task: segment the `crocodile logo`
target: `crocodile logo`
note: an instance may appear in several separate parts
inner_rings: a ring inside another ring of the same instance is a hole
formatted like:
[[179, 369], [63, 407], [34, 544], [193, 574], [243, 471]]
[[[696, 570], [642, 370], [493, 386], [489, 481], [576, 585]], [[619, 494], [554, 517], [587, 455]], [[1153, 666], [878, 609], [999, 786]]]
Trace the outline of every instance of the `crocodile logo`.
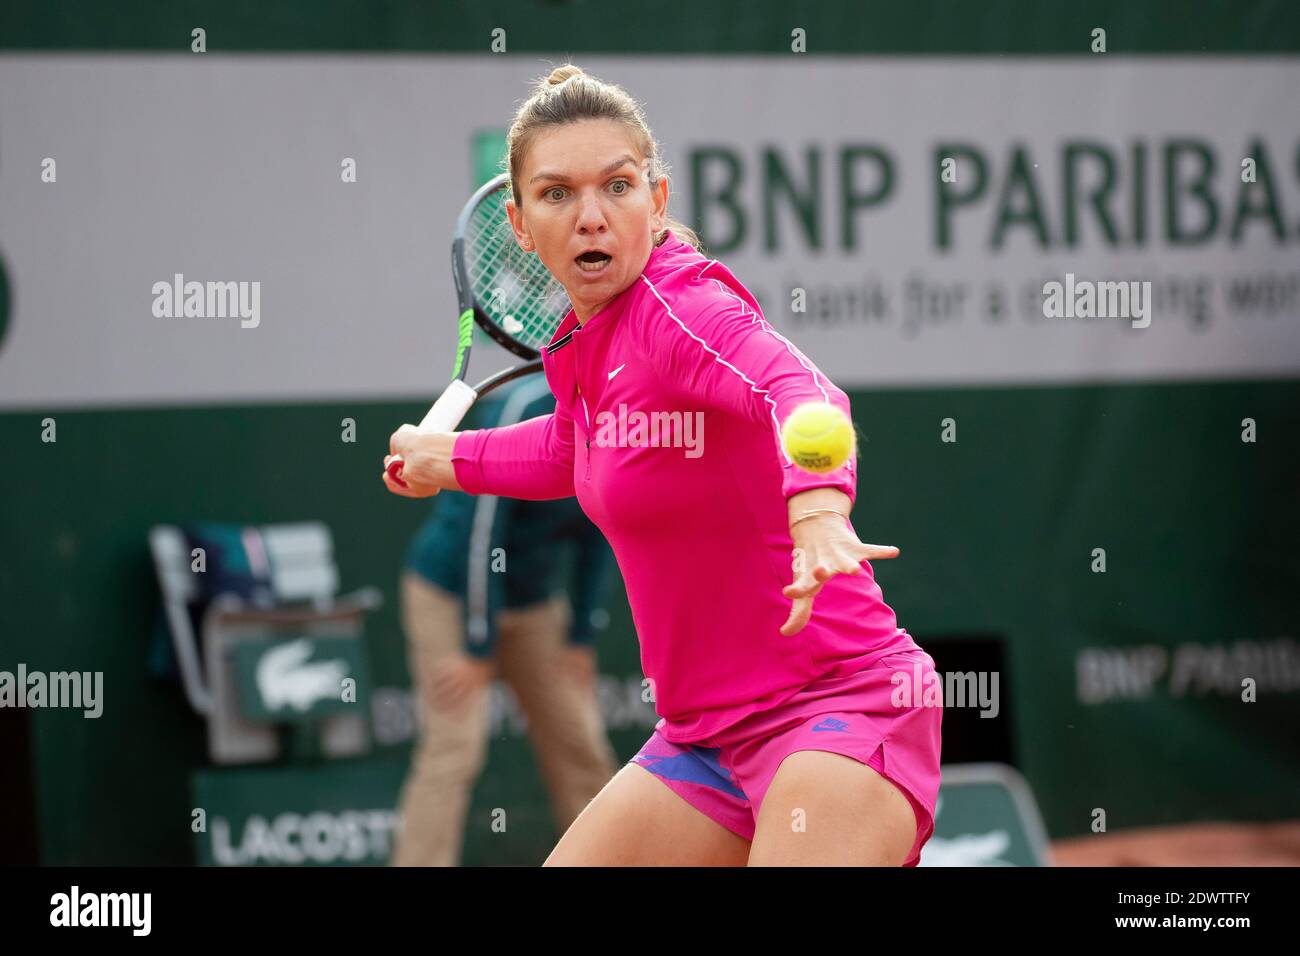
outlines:
[[342, 680], [349, 675], [349, 663], [344, 659], [307, 662], [313, 651], [311, 642], [304, 637], [281, 645], [266, 653], [258, 662], [256, 670], [256, 683], [267, 709], [274, 711], [289, 707], [303, 713], [318, 701], [339, 698]]

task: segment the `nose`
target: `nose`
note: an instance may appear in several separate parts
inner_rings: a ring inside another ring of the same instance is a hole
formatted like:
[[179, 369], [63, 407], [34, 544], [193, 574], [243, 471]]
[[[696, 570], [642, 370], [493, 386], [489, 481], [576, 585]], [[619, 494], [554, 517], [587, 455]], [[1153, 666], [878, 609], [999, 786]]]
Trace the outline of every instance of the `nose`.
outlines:
[[607, 229], [607, 225], [602, 205], [598, 196], [592, 193], [584, 193], [579, 200], [578, 209], [577, 228], [580, 233], [586, 234], [603, 232]]

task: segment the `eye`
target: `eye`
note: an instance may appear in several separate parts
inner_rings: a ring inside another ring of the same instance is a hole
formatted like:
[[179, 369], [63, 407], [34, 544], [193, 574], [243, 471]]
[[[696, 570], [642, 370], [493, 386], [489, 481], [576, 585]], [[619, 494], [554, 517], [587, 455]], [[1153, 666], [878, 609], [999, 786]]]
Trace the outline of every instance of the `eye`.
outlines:
[[[549, 187], [543, 194], [545, 197], [558, 202], [564, 191], [562, 187]], [[562, 194], [558, 197], [554, 196], [557, 194]]]
[[[614, 191], [616, 195], [621, 195], [626, 193], [631, 187], [630, 183], [626, 180], [620, 179], [611, 183], [610, 189]], [[620, 186], [624, 188], [621, 189], [615, 189]]]

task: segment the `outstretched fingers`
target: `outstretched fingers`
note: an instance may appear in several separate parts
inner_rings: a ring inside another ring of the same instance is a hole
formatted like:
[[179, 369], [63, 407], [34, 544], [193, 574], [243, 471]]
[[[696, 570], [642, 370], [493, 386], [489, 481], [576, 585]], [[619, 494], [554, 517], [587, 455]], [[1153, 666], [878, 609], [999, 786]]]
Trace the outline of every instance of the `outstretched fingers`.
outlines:
[[861, 560], [877, 560], [894, 558], [899, 556], [900, 552], [899, 548], [895, 546], [884, 546], [864, 543], [860, 545], [862, 556]]

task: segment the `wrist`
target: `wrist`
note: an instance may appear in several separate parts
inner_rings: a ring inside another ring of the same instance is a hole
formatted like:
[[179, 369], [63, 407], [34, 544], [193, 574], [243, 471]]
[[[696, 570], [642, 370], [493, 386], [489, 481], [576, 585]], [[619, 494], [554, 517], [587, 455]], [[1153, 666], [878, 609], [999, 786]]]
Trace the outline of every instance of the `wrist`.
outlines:
[[833, 522], [841, 525], [847, 517], [846, 513], [834, 508], [819, 508], [815, 509], [805, 509], [791, 516], [789, 530], [794, 531], [796, 527]]
[[462, 433], [452, 432], [440, 432], [422, 435], [419, 449], [426, 457], [426, 461], [432, 470], [431, 478], [439, 488], [446, 490], [463, 490], [462, 484], [458, 479], [455, 455], [456, 442]]
[[[788, 519], [791, 525], [802, 515], [815, 511], [833, 511], [846, 518], [851, 511], [852, 501], [844, 492], [834, 488], [822, 487], [804, 491], [791, 496], [787, 499], [788, 509]], [[822, 519], [822, 515], [806, 518], [810, 521]]]

